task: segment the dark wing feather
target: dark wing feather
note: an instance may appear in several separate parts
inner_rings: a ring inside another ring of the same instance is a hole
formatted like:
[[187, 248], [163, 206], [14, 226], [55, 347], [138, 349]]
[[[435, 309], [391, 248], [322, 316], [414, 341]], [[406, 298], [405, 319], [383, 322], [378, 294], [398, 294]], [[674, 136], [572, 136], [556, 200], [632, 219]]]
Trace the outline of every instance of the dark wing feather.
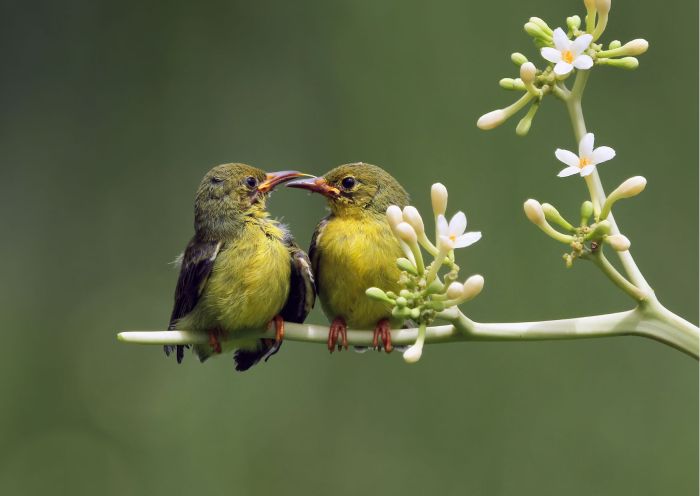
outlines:
[[[174, 305], [170, 319], [169, 330], [175, 329], [178, 320], [190, 313], [196, 305], [212, 270], [216, 258], [223, 243], [215, 241], [203, 241], [193, 238], [188, 245], [183, 255], [181, 268], [175, 292]], [[182, 361], [185, 346], [179, 345], [175, 347], [166, 344], [163, 349], [168, 356], [176, 347], [178, 364]]]
[[298, 323], [303, 323], [306, 317], [313, 307], [315, 302], [315, 295], [314, 278], [309, 258], [306, 254], [295, 242], [291, 236], [285, 237], [285, 242], [289, 248], [290, 252], [291, 273], [290, 280], [290, 289], [288, 298], [283, 308], [280, 313], [281, 317], [286, 321]]
[[318, 242], [322, 234], [323, 230], [327, 224], [330, 216], [328, 216], [320, 221], [313, 233], [308, 253], [311, 264], [312, 273], [314, 276], [316, 294], [319, 294], [320, 290], [319, 285], [319, 276], [320, 258], [321, 254], [318, 248]]

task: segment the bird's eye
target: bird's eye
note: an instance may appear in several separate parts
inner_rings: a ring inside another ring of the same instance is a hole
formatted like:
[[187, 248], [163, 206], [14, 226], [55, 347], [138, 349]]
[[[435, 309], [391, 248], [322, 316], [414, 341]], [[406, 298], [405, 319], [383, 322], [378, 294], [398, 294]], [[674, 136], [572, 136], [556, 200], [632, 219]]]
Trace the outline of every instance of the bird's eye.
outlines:
[[216, 184], [220, 183], [224, 181], [224, 179], [216, 176], [215, 176], [211, 178], [211, 182], [215, 184]]
[[342, 179], [341, 183], [343, 188], [347, 190], [351, 189], [355, 186], [356, 182], [355, 178], [351, 176], [349, 176]]
[[245, 183], [248, 187], [253, 188], [257, 186], [258, 182], [259, 181], [255, 178], [256, 177], [250, 176], [245, 179]]

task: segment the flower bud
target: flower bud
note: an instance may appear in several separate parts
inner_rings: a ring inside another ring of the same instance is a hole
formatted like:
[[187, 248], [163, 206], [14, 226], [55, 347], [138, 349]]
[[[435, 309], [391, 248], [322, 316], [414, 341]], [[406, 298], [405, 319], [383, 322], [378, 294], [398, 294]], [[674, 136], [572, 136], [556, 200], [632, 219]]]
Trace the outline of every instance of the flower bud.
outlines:
[[431, 196], [432, 208], [434, 213], [436, 217], [439, 215], [443, 215], [446, 211], [447, 202], [448, 198], [448, 193], [446, 188], [443, 184], [439, 183], [434, 183], [431, 188]]
[[523, 91], [527, 89], [520, 78], [512, 79], [514, 78], [502, 78], [499, 82], [499, 86], [504, 89], [511, 90], [518, 90]]
[[397, 266], [403, 271], [405, 271], [413, 275], [418, 275], [417, 269], [413, 263], [409, 259], [401, 257], [397, 259]]
[[528, 219], [534, 224], [538, 226], [541, 226], [545, 224], [545, 216], [541, 204], [536, 200], [532, 199], [528, 199], [523, 205], [525, 213]]
[[531, 17], [528, 21], [536, 25], [545, 33], [550, 36], [552, 36], [553, 32], [546, 22], [542, 19], [538, 17]]
[[386, 215], [389, 223], [394, 233], [397, 225], [403, 221], [403, 214], [400, 208], [396, 205], [392, 205], [387, 208]]
[[566, 19], [566, 23], [569, 28], [571, 31], [575, 31], [579, 29], [581, 25], [581, 18], [577, 15], [573, 15], [575, 16], [567, 17]]
[[543, 210], [546, 220], [550, 222], [554, 222], [565, 229], [570, 231], [574, 231], [573, 226], [567, 221], [561, 215], [555, 207], [547, 203], [543, 203], [541, 206]]
[[446, 294], [447, 294], [448, 298], [452, 299], [456, 299], [461, 298], [463, 293], [464, 287], [462, 283], [454, 281], [448, 286]]
[[601, 210], [600, 217], [601, 219], [605, 219], [609, 214], [613, 205], [619, 200], [636, 196], [644, 190], [646, 186], [646, 179], [641, 176], [636, 176], [626, 180], [619, 186], [607, 197]]
[[628, 198], [636, 196], [645, 189], [647, 182], [643, 176], [635, 176], [626, 180], [612, 192], [610, 196], [614, 196], [618, 199]]
[[477, 296], [482, 291], [485, 281], [482, 275], [473, 275], [466, 280], [463, 286], [462, 298], [466, 301], [470, 300]]
[[631, 244], [630, 240], [625, 236], [621, 234], [616, 234], [605, 237], [604, 241], [612, 247], [616, 251], [620, 252], [628, 250]]
[[594, 207], [591, 201], [584, 201], [581, 206], [580, 212], [581, 218], [581, 225], [583, 226], [587, 225], [590, 219], [594, 212]]
[[524, 30], [525, 30], [527, 34], [536, 39], [544, 41], [548, 43], [552, 41], [552, 36], [547, 34], [540, 26], [535, 23], [531, 22], [527, 22], [524, 26]]
[[366, 290], [365, 292], [367, 296], [373, 299], [389, 303], [394, 305], [394, 301], [390, 299], [384, 291], [379, 288], [371, 287]]
[[414, 345], [405, 350], [403, 354], [403, 358], [405, 362], [410, 364], [415, 363], [420, 360], [422, 353], [422, 346]]
[[524, 62], [520, 67], [520, 77], [525, 85], [530, 85], [535, 81], [536, 75], [537, 70], [534, 64], [530, 62]]
[[410, 311], [410, 318], [414, 319], [418, 319], [420, 316], [420, 309], [418, 308], [412, 308]]
[[635, 39], [625, 44], [625, 45], [620, 48], [625, 51], [624, 55], [628, 55], [635, 56], [640, 55], [644, 53], [648, 50], [649, 44], [646, 40], [642, 39]]
[[508, 118], [508, 114], [502, 109], [497, 109], [481, 116], [477, 122], [477, 127], [483, 130], [489, 130], [494, 128], [502, 124]]
[[400, 307], [404, 307], [407, 306], [408, 303], [406, 298], [402, 296], [399, 296], [396, 300], [396, 305]]
[[[535, 100], [528, 111], [525, 116], [521, 119], [516, 127], [516, 134], [519, 136], [525, 136], [529, 132], [532, 122], [540, 104], [539, 100]], [[533, 87], [535, 86], [530, 85], [527, 90], [541, 93], [541, 91]]]
[[[621, 63], [608, 60], [606, 60], [612, 57], [633, 56], [644, 54], [648, 49], [649, 45], [647, 41], [643, 39], [635, 39], [622, 46], [619, 46], [619, 41], [617, 46], [613, 48], [612, 42], [609, 50], [598, 52], [599, 64], [606, 65], [615, 65]], [[631, 60], [627, 60], [624, 64], [619, 66], [634, 64]]]
[[419, 236], [424, 233], [424, 224], [422, 218], [420, 214], [416, 208], [412, 206], [406, 206], [403, 210], [403, 220], [411, 225]]
[[620, 41], [618, 40], [614, 40], [610, 42], [608, 46], [608, 50], [614, 50], [620, 48], [622, 45]]
[[409, 224], [405, 222], [400, 222], [396, 227], [396, 233], [400, 239], [410, 245], [415, 245], [417, 242], [417, 235], [413, 227]]
[[524, 63], [528, 62], [528, 60], [524, 54], [517, 52], [515, 52], [511, 54], [511, 58], [512, 62], [519, 66], [523, 64]]
[[599, 58], [595, 61], [598, 65], [615, 67], [630, 70], [635, 70], [639, 65], [639, 60], [633, 57], [625, 57], [620, 59], [606, 58]]
[[611, 8], [611, 0], [595, 0], [595, 7], [599, 15], [603, 16], [608, 14]]

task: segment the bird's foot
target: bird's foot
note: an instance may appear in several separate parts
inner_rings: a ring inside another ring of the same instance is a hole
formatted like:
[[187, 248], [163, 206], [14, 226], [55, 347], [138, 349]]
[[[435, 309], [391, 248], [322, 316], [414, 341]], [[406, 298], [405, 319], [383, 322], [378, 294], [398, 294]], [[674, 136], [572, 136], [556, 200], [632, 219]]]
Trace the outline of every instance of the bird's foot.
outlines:
[[285, 323], [283, 319], [279, 314], [273, 318], [273, 322], [275, 327], [275, 340], [278, 344], [284, 339], [285, 329]]
[[223, 351], [219, 340], [219, 336], [221, 332], [217, 329], [218, 330], [212, 330], [208, 331], [209, 339], [209, 343], [214, 353], [219, 354]]
[[348, 347], [347, 334], [347, 325], [343, 318], [337, 316], [332, 322], [329, 329], [328, 340], [327, 346], [331, 354], [337, 346], [338, 351], [341, 351], [344, 347], [347, 351]]
[[379, 343], [379, 339], [381, 338], [383, 348], [386, 353], [390, 353], [393, 349], [391, 341], [391, 332], [390, 323], [388, 319], [381, 319], [377, 324], [374, 330], [373, 339], [373, 347], [380, 351], [382, 348]]

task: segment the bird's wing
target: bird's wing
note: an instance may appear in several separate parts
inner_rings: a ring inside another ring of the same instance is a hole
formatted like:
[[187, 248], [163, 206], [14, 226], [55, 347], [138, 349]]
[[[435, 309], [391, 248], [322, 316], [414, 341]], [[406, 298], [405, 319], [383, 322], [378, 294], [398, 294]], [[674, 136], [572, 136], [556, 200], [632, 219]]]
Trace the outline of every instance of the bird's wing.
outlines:
[[308, 253], [311, 263], [312, 272], [315, 277], [315, 286], [316, 294], [319, 294], [320, 290], [319, 285], [319, 276], [320, 258], [321, 254], [318, 248], [318, 244], [323, 231], [329, 220], [329, 216], [320, 221], [313, 233]]
[[[169, 329], [175, 329], [176, 322], [191, 312], [199, 300], [214, 265], [215, 260], [222, 246], [221, 241], [203, 241], [193, 238], [188, 245], [182, 258], [181, 268], [175, 292], [174, 305], [170, 320]], [[184, 346], [176, 346], [178, 364], [182, 361]], [[173, 350], [173, 346], [165, 345], [164, 350], [168, 356]]]
[[285, 241], [290, 251], [291, 272], [290, 281], [290, 289], [288, 298], [280, 314], [284, 320], [291, 322], [302, 323], [308, 314], [314, 306], [316, 293], [314, 283], [314, 278], [309, 258], [303, 250], [297, 245], [290, 235]]

